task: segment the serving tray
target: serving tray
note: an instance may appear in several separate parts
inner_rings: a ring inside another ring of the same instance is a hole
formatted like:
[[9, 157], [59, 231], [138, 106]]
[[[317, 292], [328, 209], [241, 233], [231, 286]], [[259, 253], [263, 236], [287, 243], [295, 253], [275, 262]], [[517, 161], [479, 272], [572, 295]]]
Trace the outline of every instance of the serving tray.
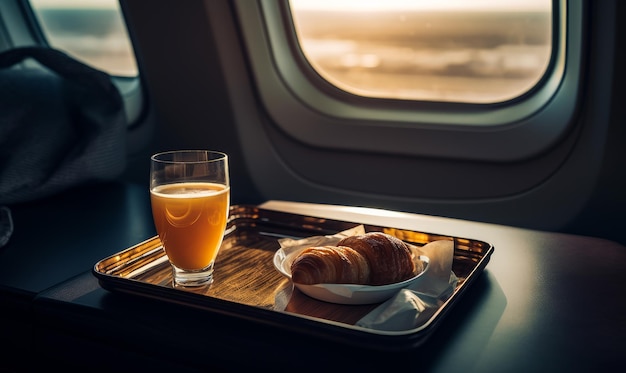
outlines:
[[341, 342], [385, 349], [403, 349], [423, 343], [446, 312], [458, 302], [461, 296], [486, 266], [495, 247], [484, 241], [388, 227], [363, 224], [366, 232], [379, 231], [392, 235], [414, 245], [421, 246], [436, 240], [454, 240], [454, 255], [452, 270], [459, 280], [451, 296], [431, 311], [418, 326], [403, 330], [388, 331], [365, 328], [354, 324], [379, 305], [343, 305], [324, 302], [309, 297], [293, 287], [292, 283], [273, 267], [274, 253], [280, 248], [278, 240], [282, 238], [299, 238], [335, 234], [362, 224], [274, 211], [247, 205], [231, 206], [225, 237], [215, 265], [214, 282], [209, 288], [183, 289], [172, 285], [171, 268], [163, 251], [158, 235], [97, 262], [92, 271], [102, 287], [108, 291], [129, 293], [207, 310], [207, 317], [214, 312], [267, 324], [296, 333], [311, 334]]

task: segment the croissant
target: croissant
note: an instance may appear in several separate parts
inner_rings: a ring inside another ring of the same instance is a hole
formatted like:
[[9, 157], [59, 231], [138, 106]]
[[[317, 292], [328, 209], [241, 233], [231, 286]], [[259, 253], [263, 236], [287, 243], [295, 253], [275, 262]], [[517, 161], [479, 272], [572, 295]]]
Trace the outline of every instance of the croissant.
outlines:
[[410, 248], [401, 240], [393, 236], [380, 232], [371, 232], [363, 235], [351, 236], [343, 239], [334, 246], [311, 247], [304, 250], [296, 257], [291, 266], [292, 280], [296, 283], [308, 285], [322, 283], [341, 283], [348, 284], [381, 285], [403, 281], [417, 274], [421, 269], [416, 265]]
[[364, 284], [369, 281], [370, 275], [370, 267], [365, 257], [356, 251], [349, 247], [343, 246], [321, 246], [317, 247], [310, 247], [302, 251], [296, 258], [291, 266], [291, 275], [293, 281], [300, 284], [333, 283], [343, 283]]

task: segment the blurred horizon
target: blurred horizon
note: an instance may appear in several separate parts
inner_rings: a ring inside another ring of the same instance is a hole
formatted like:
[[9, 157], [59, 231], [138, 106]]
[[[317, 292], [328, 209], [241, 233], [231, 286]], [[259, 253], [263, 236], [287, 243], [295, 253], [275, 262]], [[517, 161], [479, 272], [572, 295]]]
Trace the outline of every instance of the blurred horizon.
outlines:
[[508, 0], [504, 1], [498, 0], [439, 0], [435, 1], [431, 0], [289, 0], [290, 6], [297, 11], [314, 10], [341, 11], [357, 12], [362, 11], [366, 12], [373, 11], [377, 12], [384, 11], [476, 11], [482, 12], [499, 11], [535, 11], [550, 12], [552, 5], [551, 0]]
[[482, 103], [500, 102], [520, 96], [532, 88], [540, 80], [547, 68], [551, 56], [552, 28], [550, 12], [532, 11], [469, 12], [461, 11], [398, 11], [353, 13], [345, 11], [332, 12], [308, 10], [294, 13], [294, 25], [305, 57], [320, 76], [347, 92], [368, 97], [379, 97], [396, 99]]

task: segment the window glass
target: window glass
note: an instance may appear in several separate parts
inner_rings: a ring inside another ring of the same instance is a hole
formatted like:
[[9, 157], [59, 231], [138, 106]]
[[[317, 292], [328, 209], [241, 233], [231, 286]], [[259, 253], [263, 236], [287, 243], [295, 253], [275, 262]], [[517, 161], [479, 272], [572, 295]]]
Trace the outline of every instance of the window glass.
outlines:
[[289, 0], [296, 34], [303, 54], [313, 69], [323, 78], [341, 90], [360, 96], [395, 99], [475, 103], [496, 103], [514, 99], [529, 91], [541, 80], [549, 64], [552, 51], [552, 0], [440, 0], [436, 1], [412, 0]]
[[137, 76], [137, 70], [136, 61], [122, 16], [118, 0], [30, 0], [35, 15], [47, 40], [52, 47], [60, 49], [90, 65], [116, 76], [132, 77]]

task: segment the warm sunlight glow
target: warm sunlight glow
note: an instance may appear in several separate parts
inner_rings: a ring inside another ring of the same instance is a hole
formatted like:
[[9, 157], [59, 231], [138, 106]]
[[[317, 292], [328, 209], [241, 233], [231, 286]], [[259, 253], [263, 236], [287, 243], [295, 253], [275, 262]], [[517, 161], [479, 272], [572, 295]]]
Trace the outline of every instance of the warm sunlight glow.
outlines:
[[294, 25], [303, 54], [319, 76], [345, 92], [366, 97], [399, 99], [472, 103], [496, 103], [513, 99], [527, 92], [539, 82], [548, 67], [552, 50], [552, 0], [290, 0]]
[[541, 0], [508, 0], [504, 1], [482, 0], [372, 0], [291, 0], [292, 7], [299, 9], [320, 10], [378, 11], [393, 10], [465, 10], [488, 11], [516, 10], [525, 11], [549, 11], [551, 6], [549, 1]]

